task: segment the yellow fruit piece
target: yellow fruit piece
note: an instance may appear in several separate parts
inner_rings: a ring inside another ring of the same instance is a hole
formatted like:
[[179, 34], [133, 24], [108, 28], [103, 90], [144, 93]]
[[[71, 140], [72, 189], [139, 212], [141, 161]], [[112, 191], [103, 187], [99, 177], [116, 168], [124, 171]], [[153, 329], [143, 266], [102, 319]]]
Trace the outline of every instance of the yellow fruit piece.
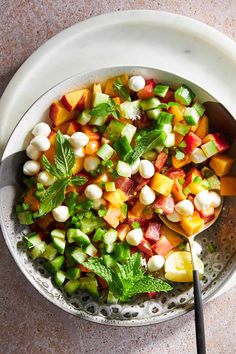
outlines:
[[93, 98], [95, 94], [98, 93], [102, 93], [102, 88], [100, 83], [95, 83], [97, 84], [93, 84]]
[[121, 80], [124, 85], [127, 85], [128, 81], [128, 75], [126, 74], [124, 74], [122, 75], [108, 79], [105, 85], [105, 94], [107, 94], [112, 97], [113, 97], [117, 96], [117, 92], [113, 90], [113, 85], [118, 77], [120, 77]]
[[84, 158], [78, 157], [77, 157], [75, 161], [75, 163], [72, 169], [72, 173], [73, 175], [77, 174], [77, 173], [82, 171], [84, 167]]
[[189, 189], [190, 193], [196, 195], [200, 192], [207, 190], [207, 187], [200, 183], [196, 183], [192, 182], [186, 187]]
[[204, 220], [202, 219], [197, 211], [194, 211], [193, 215], [189, 216], [182, 217], [181, 222], [180, 220], [180, 225], [186, 234], [189, 236], [193, 235], [197, 233], [203, 228], [204, 224]]
[[174, 156], [172, 156], [172, 164], [174, 168], [180, 168], [190, 163], [191, 163], [191, 158], [190, 154], [186, 154], [184, 158], [181, 160], [176, 159], [176, 157]]
[[132, 215], [134, 215], [136, 217], [140, 217], [142, 214], [145, 208], [145, 205], [144, 205], [138, 201], [137, 201], [131, 210]]
[[221, 179], [220, 190], [220, 194], [223, 196], [236, 196], [236, 177], [224, 176]]
[[119, 208], [123, 205], [123, 203], [127, 201], [128, 200], [128, 196], [122, 191], [118, 189], [116, 191], [112, 192], [104, 192], [103, 197], [103, 198], [111, 203], [114, 207]]
[[176, 123], [181, 121], [184, 120], [184, 116], [183, 115], [186, 108], [184, 105], [177, 105], [179, 106], [175, 106], [169, 107], [171, 108], [167, 111], [170, 113], [175, 115], [174, 119], [173, 120], [173, 126]]
[[[191, 253], [186, 251], [177, 251], [172, 253], [166, 258], [165, 265], [165, 278], [170, 281], [177, 282], [192, 282], [193, 280], [193, 269], [192, 262]], [[204, 266], [200, 258], [197, 258], [198, 265], [200, 278], [202, 278], [204, 271]]]
[[175, 145], [178, 146], [183, 140], [184, 138], [185, 137], [177, 132], [174, 132], [175, 136]]
[[157, 192], [165, 196], [169, 196], [171, 192], [171, 191], [174, 181], [166, 176], [159, 173], [155, 173], [151, 181], [151, 188]]
[[207, 116], [205, 115], [203, 115], [200, 119], [198, 123], [198, 127], [195, 133], [199, 138], [203, 139], [209, 132], [209, 121]]
[[221, 177], [228, 174], [230, 171], [234, 161], [234, 159], [227, 156], [223, 154], [217, 154], [217, 155], [212, 157], [209, 164], [210, 168], [214, 171], [217, 176]]
[[121, 214], [121, 210], [118, 208], [117, 208], [110, 204], [107, 210], [107, 212], [105, 216], [103, 218], [108, 224], [114, 228], [116, 228], [119, 224], [119, 218]]
[[160, 234], [165, 236], [171, 244], [173, 247], [177, 247], [181, 242], [182, 244], [183, 239], [174, 231], [167, 227], [166, 225], [162, 224]]
[[182, 187], [178, 181], [179, 180], [175, 180], [172, 188], [172, 193], [174, 197], [175, 201], [178, 201], [176, 202], [183, 200], [184, 200], [188, 197], [183, 193], [183, 189]]

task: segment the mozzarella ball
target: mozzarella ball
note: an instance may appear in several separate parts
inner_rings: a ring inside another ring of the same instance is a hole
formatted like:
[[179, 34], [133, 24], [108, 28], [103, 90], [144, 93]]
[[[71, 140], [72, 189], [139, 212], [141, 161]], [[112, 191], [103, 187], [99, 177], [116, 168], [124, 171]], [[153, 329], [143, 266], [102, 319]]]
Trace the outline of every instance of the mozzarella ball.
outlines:
[[41, 122], [37, 124], [32, 131], [32, 134], [35, 136], [43, 136], [48, 137], [51, 131], [51, 130], [50, 126], [46, 123], [45, 122]]
[[196, 163], [197, 164], [201, 163], [207, 160], [207, 158], [202, 149], [200, 148], [196, 148], [191, 154], [191, 158], [192, 162]]
[[75, 149], [74, 152], [75, 157], [84, 157], [85, 156], [85, 152], [83, 147], [82, 147]]
[[85, 157], [84, 162], [84, 169], [88, 172], [93, 171], [97, 169], [100, 163], [100, 159], [98, 157], [94, 156], [87, 156], [89, 157]]
[[88, 185], [85, 189], [85, 195], [88, 199], [92, 200], [96, 200], [101, 198], [103, 193], [102, 189], [97, 185], [95, 184], [92, 184]]
[[[193, 249], [196, 255], [198, 256], [200, 255], [202, 251], [202, 247], [201, 246], [198, 242], [194, 241], [193, 244]], [[186, 251], [190, 252], [190, 246], [188, 242], [186, 245]]]
[[222, 200], [220, 195], [217, 193], [213, 191], [210, 191], [209, 194], [211, 201], [210, 206], [212, 206], [214, 208], [218, 208], [221, 204]]
[[143, 77], [141, 76], [134, 76], [130, 77], [130, 78], [128, 82], [128, 85], [130, 89], [131, 90], [135, 92], [137, 92], [144, 88], [145, 86], [145, 81]]
[[48, 138], [44, 136], [38, 136], [34, 137], [31, 141], [31, 145], [35, 147], [37, 150], [42, 151], [47, 151], [50, 147], [50, 142]]
[[160, 270], [164, 266], [165, 260], [163, 256], [159, 255], [155, 255], [151, 257], [148, 261], [148, 270], [151, 272], [155, 272]]
[[192, 215], [194, 211], [194, 207], [192, 202], [186, 199], [179, 202], [175, 205], [175, 208], [176, 212], [182, 216], [187, 216]]
[[154, 175], [155, 171], [154, 165], [148, 160], [141, 160], [140, 163], [139, 168], [139, 172], [141, 176], [141, 177], [146, 178], [150, 178]]
[[40, 170], [41, 166], [39, 162], [38, 161], [30, 160], [26, 162], [25, 163], [23, 166], [23, 173], [28, 176], [33, 176], [37, 174]]
[[209, 193], [206, 189], [206, 191], [199, 192], [195, 197], [194, 199], [194, 203], [197, 210], [205, 210], [209, 208], [211, 204], [211, 198]]
[[137, 228], [137, 229], [130, 230], [126, 236], [126, 240], [129, 245], [134, 246], [138, 246], [142, 240], [143, 238], [143, 233], [141, 228]]
[[33, 160], [37, 160], [38, 159], [40, 154], [38, 150], [31, 144], [30, 143], [26, 149], [26, 154], [29, 158]]
[[100, 206], [104, 206], [106, 205], [106, 201], [102, 198], [98, 199], [97, 199], [93, 201], [93, 205], [92, 208], [96, 210], [98, 210], [102, 207]]
[[133, 175], [137, 173], [139, 171], [140, 159], [138, 158], [131, 166], [131, 175]]
[[180, 215], [175, 209], [171, 214], [167, 214], [166, 216], [168, 220], [175, 223], [180, 221], [181, 219]]
[[68, 207], [66, 206], [60, 206], [52, 210], [52, 214], [54, 219], [58, 222], [64, 222], [69, 219], [70, 216]]
[[83, 147], [87, 145], [89, 141], [89, 138], [85, 133], [81, 132], [74, 132], [76, 133], [72, 134], [69, 140], [71, 144], [74, 148], [78, 148]]
[[149, 186], [145, 185], [141, 190], [139, 196], [139, 201], [144, 205], [149, 205], [153, 203], [155, 199], [156, 195], [155, 193]]
[[48, 172], [46, 171], [42, 171], [38, 174], [37, 179], [37, 180], [40, 184], [41, 183], [45, 186], [49, 186], [53, 184], [56, 180], [56, 178]]

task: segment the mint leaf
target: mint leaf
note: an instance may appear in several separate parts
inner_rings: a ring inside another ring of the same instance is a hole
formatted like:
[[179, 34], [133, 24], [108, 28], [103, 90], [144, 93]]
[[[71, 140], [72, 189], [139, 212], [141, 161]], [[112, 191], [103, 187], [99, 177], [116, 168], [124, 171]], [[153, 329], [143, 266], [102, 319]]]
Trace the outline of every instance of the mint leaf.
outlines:
[[113, 85], [113, 90], [123, 99], [128, 101], [132, 101], [131, 100], [130, 94], [128, 89], [122, 82], [120, 77], [118, 77]]
[[76, 186], [80, 186], [86, 183], [89, 180], [85, 177], [81, 176], [74, 176], [70, 179], [69, 183], [74, 185]]
[[70, 176], [72, 172], [71, 171], [75, 163], [75, 156], [72, 148], [69, 142], [63, 135], [60, 131], [58, 131], [56, 137], [55, 161], [57, 170], [65, 177]]
[[88, 269], [92, 271], [97, 275], [102, 278], [109, 284], [112, 282], [112, 272], [111, 268], [107, 268], [103, 263], [102, 265], [102, 259], [93, 257], [92, 258], [88, 258], [90, 259], [86, 262], [81, 263]]
[[110, 110], [110, 105], [107, 103], [100, 103], [102, 104], [98, 104], [96, 107], [92, 108], [90, 112], [92, 116], [97, 117], [106, 117], [110, 114], [111, 108]]
[[46, 190], [41, 200], [39, 211], [39, 216], [45, 215], [55, 208], [62, 204], [64, 200], [65, 196], [65, 192], [66, 188], [70, 182], [68, 178], [64, 179], [58, 180]]
[[61, 175], [60, 171], [58, 171], [55, 165], [51, 164], [45, 155], [43, 153], [42, 158], [43, 165], [45, 170], [55, 177], [59, 179], [60, 177], [61, 179]]

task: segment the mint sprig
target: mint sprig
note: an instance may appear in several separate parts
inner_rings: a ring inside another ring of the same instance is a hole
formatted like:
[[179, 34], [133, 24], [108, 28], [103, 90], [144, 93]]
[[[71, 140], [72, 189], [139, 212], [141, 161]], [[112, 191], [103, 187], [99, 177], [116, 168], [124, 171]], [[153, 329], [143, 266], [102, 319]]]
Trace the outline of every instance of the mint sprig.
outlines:
[[112, 115], [115, 119], [119, 119], [120, 115], [120, 110], [119, 112], [118, 106], [113, 99], [112, 99], [107, 102], [109, 103], [101, 103], [96, 106], [92, 108], [90, 112], [93, 117], [99, 117], [104, 118], [110, 116], [108, 115]]
[[131, 100], [130, 94], [128, 89], [122, 82], [121, 78], [119, 77], [118, 77], [113, 85], [113, 90], [123, 99], [128, 101], [132, 101]]
[[72, 169], [75, 163], [75, 156], [72, 148], [68, 140], [64, 137], [60, 131], [58, 131], [57, 134], [56, 138], [56, 142], [55, 159], [56, 167], [64, 177], [69, 176], [72, 174]]
[[97, 275], [105, 280], [108, 284], [110, 290], [117, 299], [122, 302], [127, 302], [134, 296], [138, 294], [154, 291], [157, 292], [167, 292], [173, 289], [167, 282], [160, 279], [154, 277], [150, 275], [147, 275], [143, 272], [141, 262], [141, 255], [137, 252], [132, 255], [125, 264], [121, 264], [116, 262], [114, 268], [108, 268], [103, 264], [103, 260], [100, 258], [91, 258], [86, 262], [82, 264], [92, 271]]

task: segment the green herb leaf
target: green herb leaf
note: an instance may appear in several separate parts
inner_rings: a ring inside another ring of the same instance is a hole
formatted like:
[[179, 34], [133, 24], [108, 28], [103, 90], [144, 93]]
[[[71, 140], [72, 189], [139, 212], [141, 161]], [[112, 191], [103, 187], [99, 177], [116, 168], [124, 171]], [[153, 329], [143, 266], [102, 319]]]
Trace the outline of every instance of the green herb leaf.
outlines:
[[57, 170], [59, 170], [64, 177], [69, 176], [70, 176], [72, 172], [71, 171], [75, 163], [75, 156], [72, 148], [68, 140], [64, 137], [60, 131], [58, 131], [56, 137], [55, 161]]
[[87, 182], [89, 180], [85, 177], [81, 176], [74, 176], [70, 179], [69, 183], [74, 185], [77, 186], [81, 186]]
[[43, 153], [42, 158], [43, 165], [46, 171], [55, 177], [59, 179], [61, 178], [61, 172], [57, 169], [55, 165], [51, 164], [45, 155]]
[[68, 185], [70, 181], [68, 178], [64, 179], [58, 180], [46, 190], [41, 200], [39, 212], [40, 217], [41, 216], [46, 214], [63, 203], [65, 196], [65, 190]]
[[123, 99], [128, 101], [132, 101], [131, 100], [130, 94], [128, 89], [122, 82], [120, 77], [118, 77], [113, 85], [113, 90]]
[[110, 105], [107, 103], [102, 103], [100, 104], [99, 104], [90, 111], [91, 115], [95, 117], [107, 117], [110, 113]]

